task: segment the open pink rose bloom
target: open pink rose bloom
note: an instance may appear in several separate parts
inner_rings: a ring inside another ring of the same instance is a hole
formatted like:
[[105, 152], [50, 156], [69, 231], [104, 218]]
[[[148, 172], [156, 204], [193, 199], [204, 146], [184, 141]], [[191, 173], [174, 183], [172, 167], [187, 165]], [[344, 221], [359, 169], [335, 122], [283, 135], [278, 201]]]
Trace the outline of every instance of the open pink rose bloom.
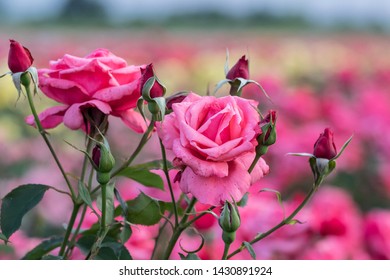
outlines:
[[226, 200], [234, 200], [239, 201], [249, 189], [250, 185], [268, 173], [269, 167], [261, 158], [251, 174], [247, 172], [255, 156], [256, 137], [260, 132], [259, 124], [260, 120], [256, 107], [256, 102], [238, 97], [228, 96], [220, 98], [208, 96], [202, 97], [191, 92], [182, 102], [172, 105], [173, 113], [169, 114], [160, 125], [158, 132], [166, 148], [172, 150], [176, 158], [174, 162], [185, 167], [181, 177], [180, 186], [184, 193], [191, 193], [202, 203], [214, 205], [222, 204]]
[[[127, 65], [126, 61], [105, 49], [97, 49], [88, 55], [82, 58], [70, 55], [66, 55], [57, 61], [51, 61], [49, 69], [39, 69], [39, 87], [46, 96], [64, 105], [55, 106], [43, 111], [39, 116], [44, 128], [53, 128], [63, 122], [65, 126], [71, 129], [76, 130], [84, 127], [85, 121], [83, 114], [86, 109], [91, 108], [95, 108], [106, 115], [110, 115], [121, 118], [126, 125], [135, 131], [141, 133], [146, 129], [146, 125], [140, 114], [134, 111], [137, 101], [140, 96], [139, 85], [139, 79], [141, 76], [140, 66]], [[34, 121], [31, 115], [26, 120], [28, 124], [33, 125]]]

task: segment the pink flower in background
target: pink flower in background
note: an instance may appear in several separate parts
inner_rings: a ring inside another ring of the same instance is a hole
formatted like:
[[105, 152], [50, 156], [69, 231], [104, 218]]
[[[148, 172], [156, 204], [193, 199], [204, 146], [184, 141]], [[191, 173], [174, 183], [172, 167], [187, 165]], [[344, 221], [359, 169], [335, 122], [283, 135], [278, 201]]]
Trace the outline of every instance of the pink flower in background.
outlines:
[[[127, 65], [126, 61], [105, 49], [97, 49], [88, 55], [82, 58], [70, 55], [66, 55], [62, 58], [56, 61], [50, 62], [50, 69], [39, 69], [39, 86], [43, 93], [50, 98], [65, 105], [55, 106], [50, 108], [42, 112], [39, 116], [44, 128], [53, 128], [63, 122], [68, 128], [75, 130], [82, 128], [85, 129], [86, 118], [85, 114], [90, 114], [92, 118], [99, 114], [116, 116], [121, 118], [125, 124], [135, 131], [140, 133], [146, 130], [146, 124], [140, 114], [134, 111], [137, 101], [140, 96], [139, 85], [139, 80], [141, 76], [140, 66]], [[29, 116], [26, 121], [29, 125], [34, 125], [33, 117]]]
[[32, 64], [34, 60], [29, 50], [16, 41], [11, 39], [10, 42], [10, 48], [8, 56], [8, 65], [10, 70], [14, 73], [21, 72], [25, 72]]
[[365, 226], [364, 237], [366, 248], [372, 259], [390, 259], [390, 210], [375, 209], [370, 211], [367, 215], [365, 219]]
[[347, 192], [338, 188], [324, 186], [320, 188], [306, 210], [309, 214], [308, 220], [310, 228], [310, 234], [306, 241], [307, 246], [295, 257], [298, 259], [358, 259], [365, 258], [362, 245], [362, 222], [361, 215], [355, 203]]
[[181, 103], [172, 104], [173, 113], [169, 114], [160, 125], [158, 132], [166, 148], [173, 151], [176, 158], [173, 163], [185, 168], [180, 179], [180, 186], [183, 192], [192, 194], [203, 204], [217, 205], [226, 200], [240, 200], [244, 193], [248, 191], [250, 185], [268, 173], [269, 167], [261, 158], [253, 171], [250, 175], [247, 171], [255, 155], [256, 138], [260, 131], [259, 124], [260, 120], [256, 108], [257, 102], [238, 97], [228, 96], [220, 98], [209, 96], [202, 97], [191, 92]]

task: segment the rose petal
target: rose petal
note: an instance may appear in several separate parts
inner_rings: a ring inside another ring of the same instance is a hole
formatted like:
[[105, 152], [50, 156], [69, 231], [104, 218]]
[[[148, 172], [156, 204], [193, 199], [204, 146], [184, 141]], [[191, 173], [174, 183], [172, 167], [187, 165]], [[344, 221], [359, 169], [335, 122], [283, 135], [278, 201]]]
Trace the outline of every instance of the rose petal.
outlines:
[[141, 72], [140, 70], [142, 66], [136, 66], [133, 65], [111, 71], [112, 76], [117, 80], [120, 85], [127, 84], [139, 79], [141, 76]]
[[114, 111], [124, 111], [130, 109], [135, 108], [138, 100], [140, 97], [140, 92], [138, 86], [139, 81], [137, 80], [133, 82], [125, 85], [118, 86], [105, 88], [100, 90], [94, 94], [94, 98], [110, 104]]
[[[64, 115], [66, 111], [68, 108], [68, 106], [56, 106], [47, 109], [39, 114], [38, 116], [40, 120], [42, 127], [46, 129], [54, 128], [63, 122]], [[31, 115], [25, 118], [26, 123], [32, 126], [36, 127], [33, 115]]]
[[162, 122], [157, 123], [157, 132], [162, 141], [165, 148], [168, 149], [172, 150], [173, 146], [173, 142], [174, 140], [179, 138], [180, 137], [178, 128], [177, 127], [176, 117], [175, 113], [170, 113], [172, 114], [167, 115]]
[[111, 68], [106, 65], [97, 59], [94, 59], [79, 67], [75, 67], [63, 70], [59, 72], [59, 78], [64, 80], [68, 80], [73, 82], [77, 84], [86, 91], [88, 95], [92, 97], [94, 93], [100, 89], [119, 85], [115, 78], [110, 74]]
[[39, 75], [39, 86], [41, 90], [45, 95], [54, 100], [60, 103], [71, 105], [75, 103], [81, 103], [87, 101], [89, 97], [85, 90], [75, 83], [71, 81], [47, 77], [43, 75]]
[[111, 110], [110, 106], [106, 103], [102, 102], [98, 100], [90, 100], [92, 101], [87, 101], [82, 103], [78, 103], [71, 105], [64, 115], [64, 125], [73, 130], [75, 130], [79, 129], [83, 127], [85, 123], [83, 115], [81, 110], [82, 108], [95, 107], [105, 114], [110, 114]]
[[185, 164], [192, 168], [195, 173], [202, 176], [214, 176], [223, 177], [228, 175], [228, 163], [224, 162], [216, 162], [203, 160], [198, 155], [194, 155], [192, 150], [183, 147], [180, 143], [180, 139], [175, 139], [173, 142], [173, 151], [177, 157], [181, 159]]
[[183, 171], [180, 183], [180, 187], [184, 193], [190, 193], [201, 203], [213, 205], [220, 205], [226, 200], [230, 201], [234, 200], [238, 202], [249, 189], [251, 182], [251, 177], [242, 163], [235, 161], [229, 162], [229, 175], [221, 178], [216, 176], [205, 177], [196, 174], [191, 168], [187, 168]]
[[126, 125], [133, 130], [138, 133], [144, 133], [147, 129], [147, 125], [148, 125], [143, 118], [140, 113], [132, 109], [128, 109], [130, 110], [123, 111], [119, 116]]
[[[250, 174], [251, 178], [251, 184], [255, 183], [256, 182], [260, 179], [262, 178], [269, 173], [269, 167], [266, 163], [261, 157]], [[242, 156], [236, 159], [236, 161], [238, 161], [242, 163], [246, 170], [248, 170], [253, 161], [255, 157], [255, 153], [247, 153]]]

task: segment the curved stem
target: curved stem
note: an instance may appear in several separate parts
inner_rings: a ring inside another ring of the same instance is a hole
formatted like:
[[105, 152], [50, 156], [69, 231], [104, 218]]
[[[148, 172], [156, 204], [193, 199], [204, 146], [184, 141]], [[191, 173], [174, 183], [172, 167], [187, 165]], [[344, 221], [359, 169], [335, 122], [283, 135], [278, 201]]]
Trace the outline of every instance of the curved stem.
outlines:
[[163, 169], [165, 176], [167, 180], [168, 185], [173, 206], [174, 213], [175, 219], [175, 227], [177, 227], [179, 222], [178, 221], [178, 214], [175, 197], [174, 198], [174, 194], [171, 182], [169, 175], [165, 148], [161, 140], [162, 139], [159, 140], [160, 144], [163, 162]]
[[166, 249], [163, 256], [163, 259], [167, 260], [170, 256], [176, 243], [178, 239], [182, 233], [186, 228], [184, 225], [185, 225], [189, 217], [189, 215], [188, 215], [192, 210], [196, 202], [196, 198], [192, 198], [192, 199], [189, 204], [182, 219], [178, 225], [175, 229]]
[[248, 170], [248, 173], [251, 173], [255, 167], [257, 163], [261, 156], [261, 154], [260, 153], [256, 153], [254, 160], [253, 160], [251, 165]]
[[52, 156], [54, 159], [66, 183], [71, 194], [72, 200], [76, 200], [76, 196], [71, 184], [54, 150], [47, 136], [46, 132], [42, 126], [37, 113], [35, 107], [32, 96], [32, 93], [29, 85], [25, 85], [26, 93], [31, 111], [34, 118], [35, 123], [38, 130], [44, 140], [50, 151]]
[[[278, 224], [266, 232], [258, 235], [248, 243], [253, 244], [263, 239], [285, 225], [290, 223], [292, 220], [302, 209], [308, 202], [318, 188], [318, 185], [314, 185], [303, 201], [301, 203], [288, 217], [284, 219]], [[227, 256], [227, 260], [228, 259], [232, 257], [245, 249], [246, 247], [242, 244], [239, 248]]]
[[111, 178], [115, 177], [118, 174], [124, 169], [130, 165], [138, 155], [141, 151], [150, 138], [151, 137], [151, 133], [153, 130], [155, 122], [154, 118], [153, 117], [146, 131], [143, 135], [138, 145], [128, 160], [124, 163], [116, 170], [111, 174]]

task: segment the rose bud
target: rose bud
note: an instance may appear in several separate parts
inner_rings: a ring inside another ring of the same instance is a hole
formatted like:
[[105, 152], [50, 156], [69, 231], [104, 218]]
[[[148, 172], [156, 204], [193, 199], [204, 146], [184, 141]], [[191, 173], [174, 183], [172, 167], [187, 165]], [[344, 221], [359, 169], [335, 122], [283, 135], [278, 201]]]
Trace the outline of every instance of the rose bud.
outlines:
[[336, 147], [334, 143], [333, 136], [333, 132], [328, 128], [324, 129], [324, 133], [320, 134], [319, 138], [317, 140], [314, 145], [314, 150], [313, 155], [317, 158], [322, 158], [327, 159], [329, 160], [335, 158], [337, 154]]
[[262, 131], [262, 135], [261, 140], [262, 140], [261, 144], [264, 145], [269, 146], [275, 143], [276, 141], [276, 131], [275, 127], [276, 121], [276, 111], [272, 110], [271, 109], [264, 119], [260, 122], [260, 126]]
[[248, 65], [248, 61], [245, 57], [245, 55], [243, 55], [238, 61], [229, 71], [226, 76], [226, 78], [230, 80], [234, 80], [238, 78], [249, 79], [249, 72]]
[[240, 225], [241, 224], [239, 212], [237, 206], [234, 204], [232, 204], [228, 201], [226, 201], [224, 205], [218, 221], [220, 226], [221, 227], [223, 231], [222, 236], [223, 241], [227, 244], [231, 244], [235, 239], [236, 236], [236, 232]]
[[[154, 77], [155, 81], [152, 87], [150, 88], [148, 97], [153, 98], [162, 97], [165, 93], [166, 89], [165, 88], [160, 82], [157, 78], [154, 73], [153, 64], [151, 63], [144, 68], [141, 68], [141, 75], [142, 75], [140, 79], [140, 88], [141, 94], [146, 83], [150, 78]], [[143, 97], [148, 101], [147, 98]]]
[[167, 109], [172, 110], [172, 105], [175, 103], [179, 103], [181, 102], [187, 97], [188, 93], [189, 92], [180, 92], [175, 94], [171, 96], [169, 96], [166, 100], [166, 105]]
[[8, 66], [12, 73], [23, 72], [25, 72], [32, 64], [34, 60], [29, 50], [21, 45], [20, 43], [14, 40], [10, 40], [10, 48], [8, 58]]

